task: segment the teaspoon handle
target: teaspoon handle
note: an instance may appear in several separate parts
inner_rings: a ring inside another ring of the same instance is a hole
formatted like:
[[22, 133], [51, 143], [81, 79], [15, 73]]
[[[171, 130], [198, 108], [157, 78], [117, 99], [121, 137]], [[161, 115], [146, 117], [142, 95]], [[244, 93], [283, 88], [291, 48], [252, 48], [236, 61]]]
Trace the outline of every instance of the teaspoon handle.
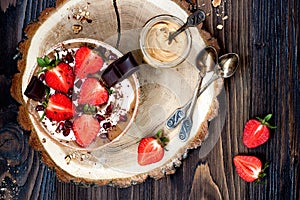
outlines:
[[[190, 107], [192, 100], [191, 98], [183, 107], [177, 109], [172, 113], [168, 119], [167, 118], [166, 125], [167, 129], [172, 129], [176, 127], [177, 127], [178, 124], [186, 117], [187, 111]], [[198, 90], [197, 97], [199, 97], [210, 85], [210, 84], [219, 78], [217, 75], [215, 75], [202, 87], [201, 88], [199, 92]]]
[[186, 30], [185, 29], [189, 27], [189, 25], [190, 24], [186, 23], [184, 25], [179, 28], [179, 29], [172, 33], [171, 32], [168, 39], [169, 41], [170, 44], [172, 40], [178, 35], [182, 32]]
[[206, 15], [204, 11], [200, 9], [198, 9], [192, 14], [188, 17], [186, 23], [173, 33], [170, 34], [168, 38], [169, 42], [170, 43], [171, 43], [173, 39], [187, 28], [190, 27], [199, 25], [199, 24], [205, 20]]
[[190, 107], [187, 114], [186, 118], [183, 120], [179, 133], [179, 139], [183, 141], [183, 142], [187, 140], [188, 138], [189, 137], [193, 122], [192, 121], [192, 116], [194, 109], [198, 96], [203, 78], [204, 77], [200, 76], [197, 86], [197, 87], [191, 101]]

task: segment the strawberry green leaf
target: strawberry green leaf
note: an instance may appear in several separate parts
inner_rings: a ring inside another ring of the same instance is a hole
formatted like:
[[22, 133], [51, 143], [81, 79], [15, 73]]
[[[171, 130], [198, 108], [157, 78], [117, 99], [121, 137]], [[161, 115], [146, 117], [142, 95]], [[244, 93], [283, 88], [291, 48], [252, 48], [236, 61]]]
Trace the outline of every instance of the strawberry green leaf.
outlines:
[[269, 121], [271, 119], [272, 115], [273, 114], [268, 114], [264, 119], [265, 121]]
[[47, 65], [45, 61], [41, 58], [38, 57], [37, 60], [38, 65], [41, 67], [46, 67]]
[[266, 125], [268, 128], [275, 129], [277, 128], [277, 126], [273, 126], [268, 123], [269, 119], [270, 120], [272, 116], [272, 114], [268, 114], [264, 119], [257, 117], [256, 118], [260, 121], [262, 125]]
[[160, 138], [162, 136], [163, 130], [161, 129], [157, 131], [159, 132], [156, 133], [156, 138]]
[[108, 92], [109, 95], [113, 94], [114, 90], [108, 87], [105, 87]]
[[46, 101], [48, 101], [50, 94], [50, 87], [48, 86], [46, 86], [45, 91], [46, 95], [45, 99], [46, 97]]
[[51, 60], [50, 60], [48, 56], [45, 56], [44, 60], [47, 65], [49, 65]]

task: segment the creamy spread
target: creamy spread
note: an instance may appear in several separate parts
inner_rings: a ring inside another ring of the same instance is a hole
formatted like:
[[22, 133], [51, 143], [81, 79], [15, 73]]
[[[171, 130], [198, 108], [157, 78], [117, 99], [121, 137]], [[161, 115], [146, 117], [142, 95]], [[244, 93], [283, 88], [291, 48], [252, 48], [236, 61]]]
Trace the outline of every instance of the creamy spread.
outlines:
[[168, 38], [170, 33], [174, 32], [180, 27], [177, 23], [170, 21], [160, 21], [152, 26], [147, 33], [145, 39], [145, 51], [153, 58], [161, 62], [171, 62], [177, 59], [181, 56], [187, 47], [187, 38], [186, 34], [182, 33], [180, 34], [174, 39], [170, 42], [169, 42]]

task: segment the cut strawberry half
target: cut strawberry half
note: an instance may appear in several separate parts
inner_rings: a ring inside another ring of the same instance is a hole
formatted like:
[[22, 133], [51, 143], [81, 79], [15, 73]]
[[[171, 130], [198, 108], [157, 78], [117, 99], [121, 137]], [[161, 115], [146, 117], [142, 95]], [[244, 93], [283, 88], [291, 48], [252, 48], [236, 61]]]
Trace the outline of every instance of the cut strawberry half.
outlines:
[[100, 131], [100, 125], [97, 119], [96, 119], [91, 115], [83, 114], [74, 120], [73, 125], [73, 130], [76, 140], [77, 144], [82, 147], [87, 147], [94, 141], [97, 136], [99, 131]]
[[151, 137], [143, 138], [140, 142], [138, 148], [138, 163], [143, 166], [158, 162], [163, 158], [164, 154], [164, 148], [166, 144], [168, 141], [168, 139], [162, 135], [162, 131], [160, 130], [156, 135], [155, 137]]
[[273, 129], [277, 127], [275, 126], [271, 126], [268, 122], [272, 116], [272, 114], [268, 114], [264, 119], [256, 118], [258, 119], [252, 119], [248, 121], [245, 125], [243, 135], [243, 142], [246, 147], [250, 148], [254, 148], [259, 146], [264, 143], [269, 139], [270, 135], [270, 130], [268, 129]]
[[48, 119], [55, 121], [59, 121], [71, 119], [73, 116], [73, 106], [72, 102], [68, 97], [63, 94], [59, 93], [57, 93], [55, 94], [50, 96], [48, 101], [47, 106], [45, 110], [45, 114]]
[[80, 89], [80, 91], [78, 101], [79, 105], [80, 104], [101, 105], [107, 102], [109, 98], [109, 94], [106, 88], [102, 86], [100, 82], [95, 78], [88, 78], [82, 85]]
[[85, 46], [81, 46], [77, 51], [75, 55], [75, 74], [77, 77], [82, 79], [83, 78], [87, 77], [88, 74], [93, 74], [97, 72], [102, 68], [103, 64], [103, 60], [101, 56], [89, 48]]
[[260, 182], [262, 178], [266, 176], [266, 173], [264, 173], [265, 170], [268, 166], [268, 164], [265, 164], [264, 168], [262, 168], [262, 163], [260, 159], [254, 156], [238, 155], [233, 159], [236, 170], [239, 176], [247, 182], [252, 182], [257, 181], [255, 182]]
[[45, 73], [45, 81], [47, 85], [57, 91], [67, 94], [73, 88], [74, 84], [75, 75], [74, 75], [72, 67], [70, 66], [66, 63], [60, 62], [57, 66], [49, 68]]

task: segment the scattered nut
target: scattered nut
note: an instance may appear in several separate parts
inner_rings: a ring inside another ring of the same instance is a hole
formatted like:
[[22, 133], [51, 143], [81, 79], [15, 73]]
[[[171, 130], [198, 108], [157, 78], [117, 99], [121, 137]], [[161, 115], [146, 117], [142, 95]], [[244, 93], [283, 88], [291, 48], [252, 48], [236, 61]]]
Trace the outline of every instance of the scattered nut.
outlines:
[[221, 0], [212, 0], [212, 3], [213, 7], [217, 7], [220, 6], [221, 2]]
[[72, 29], [75, 34], [77, 34], [82, 31], [82, 26], [77, 24], [76, 24], [72, 26]]
[[65, 158], [67, 164], [69, 165], [71, 160], [71, 156], [69, 155], [68, 154]]
[[227, 15], [222, 18], [223, 21], [228, 19], [228, 16]]
[[222, 30], [223, 29], [223, 25], [219, 24], [218, 26], [217, 24], [217, 29]]

